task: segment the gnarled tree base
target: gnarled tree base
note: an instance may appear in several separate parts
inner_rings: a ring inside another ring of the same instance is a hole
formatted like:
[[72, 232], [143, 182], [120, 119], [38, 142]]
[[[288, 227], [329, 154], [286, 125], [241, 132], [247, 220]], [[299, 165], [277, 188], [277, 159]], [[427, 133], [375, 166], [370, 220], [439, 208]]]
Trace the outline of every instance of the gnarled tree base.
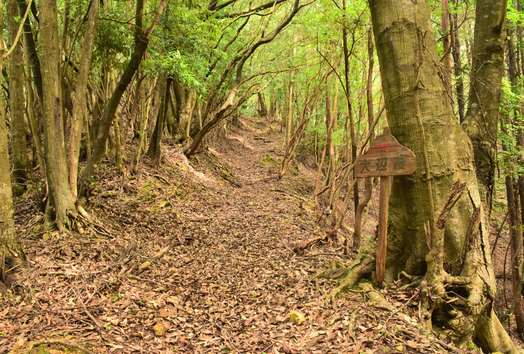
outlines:
[[[427, 319], [426, 326], [440, 332], [445, 332], [448, 337], [452, 338], [457, 345], [473, 342], [480, 346], [485, 352], [518, 353], [516, 346], [511, 340], [492, 308], [492, 302], [484, 288], [484, 282], [478, 277], [452, 277], [448, 275], [441, 278], [441, 289], [444, 289], [448, 299], [446, 300], [436, 295], [438, 291], [435, 285], [429, 287], [426, 296], [421, 295], [422, 308], [426, 307], [426, 313], [422, 313], [422, 317]], [[317, 276], [332, 279], [340, 279], [338, 287], [327, 296], [327, 300], [331, 301], [348, 289], [354, 287], [364, 278], [372, 279], [375, 268], [375, 245], [371, 242], [361, 250], [351, 265], [344, 271], [345, 275], [340, 277], [342, 267], [335, 267]], [[465, 289], [469, 294], [465, 300], [456, 294], [464, 293]], [[424, 276], [423, 284], [427, 282]], [[435, 278], [431, 282], [435, 284]]]

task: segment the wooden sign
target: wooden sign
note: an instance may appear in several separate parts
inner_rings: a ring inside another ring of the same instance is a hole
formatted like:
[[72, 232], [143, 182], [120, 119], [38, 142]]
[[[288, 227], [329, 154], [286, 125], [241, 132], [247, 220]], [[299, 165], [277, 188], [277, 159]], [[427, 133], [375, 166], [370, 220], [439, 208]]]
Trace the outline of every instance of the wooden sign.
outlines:
[[387, 225], [389, 202], [389, 193], [392, 176], [401, 175], [408, 175], [414, 173], [416, 169], [416, 158], [412, 151], [398, 143], [394, 136], [390, 134], [389, 128], [386, 128], [383, 134], [377, 137], [373, 142], [370, 148], [361, 156], [355, 161], [355, 177], [380, 177], [380, 190], [378, 231], [376, 265], [376, 275], [378, 286], [382, 288], [382, 283], [384, 279], [386, 262], [387, 238]]
[[385, 176], [408, 175], [414, 173], [416, 168], [416, 158], [412, 151], [398, 143], [394, 136], [388, 133], [386, 133], [377, 137], [369, 149], [361, 156], [356, 160], [355, 169], [355, 177], [380, 177]]

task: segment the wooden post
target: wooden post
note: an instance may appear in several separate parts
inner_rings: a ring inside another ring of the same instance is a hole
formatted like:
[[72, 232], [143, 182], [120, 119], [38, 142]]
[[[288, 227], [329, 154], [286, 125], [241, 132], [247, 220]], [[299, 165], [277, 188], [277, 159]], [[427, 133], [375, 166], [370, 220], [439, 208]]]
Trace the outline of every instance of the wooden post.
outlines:
[[401, 175], [408, 175], [414, 173], [416, 168], [416, 158], [412, 151], [398, 143], [394, 137], [389, 133], [389, 129], [385, 129], [384, 133], [376, 138], [372, 145], [363, 155], [359, 157], [355, 163], [355, 177], [380, 177], [380, 197], [376, 263], [376, 275], [378, 286], [381, 287], [384, 280], [386, 266], [387, 244], [387, 229], [390, 187], [391, 188], [392, 176]]
[[376, 275], [378, 286], [382, 288], [382, 283], [384, 279], [386, 265], [387, 235], [387, 227], [389, 207], [389, 199], [392, 176], [386, 176], [384, 177], [380, 177], [380, 189], [379, 210], [378, 233], [376, 263]]

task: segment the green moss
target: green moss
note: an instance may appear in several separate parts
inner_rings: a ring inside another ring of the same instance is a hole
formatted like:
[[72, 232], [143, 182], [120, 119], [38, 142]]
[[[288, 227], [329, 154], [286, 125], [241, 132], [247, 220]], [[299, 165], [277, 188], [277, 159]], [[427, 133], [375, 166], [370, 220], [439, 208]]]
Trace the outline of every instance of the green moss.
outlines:
[[150, 178], [139, 187], [139, 191], [137, 199], [142, 202], [148, 202], [157, 204], [157, 207], [163, 208], [171, 205], [171, 200], [187, 200], [189, 196], [185, 186], [180, 183], [166, 184], [154, 178]]
[[261, 161], [261, 164], [266, 167], [276, 167], [280, 164], [270, 155], [268, 154], [267, 153]]

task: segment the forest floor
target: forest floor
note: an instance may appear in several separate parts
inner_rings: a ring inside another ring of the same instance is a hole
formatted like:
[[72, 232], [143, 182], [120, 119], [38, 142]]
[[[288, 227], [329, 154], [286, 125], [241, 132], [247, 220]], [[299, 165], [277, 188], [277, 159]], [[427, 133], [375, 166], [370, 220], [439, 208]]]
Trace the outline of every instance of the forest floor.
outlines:
[[[314, 222], [312, 196], [317, 172], [306, 161], [293, 163], [288, 174], [280, 180], [275, 179], [282, 155], [282, 135], [278, 124], [242, 116], [240, 128], [230, 128], [226, 137], [222, 129], [216, 136], [215, 143], [187, 162], [178, 148], [164, 141], [162, 165], [157, 168], [143, 161], [135, 175], [119, 176], [112, 166], [102, 166], [85, 207], [93, 220], [78, 220], [80, 233], [64, 234], [42, 230], [41, 202], [35, 192], [16, 204], [17, 231], [26, 249], [31, 268], [13, 274], [11, 290], [0, 299], [0, 353], [84, 353], [381, 353], [455, 353], [477, 352], [471, 347], [455, 348], [449, 341], [425, 330], [418, 320], [418, 290], [388, 288], [381, 291], [394, 309], [385, 309], [367, 297], [365, 292], [354, 290], [338, 299], [335, 304], [326, 302], [325, 297], [336, 285], [324, 279], [310, 280], [335, 260], [348, 263], [354, 255], [345, 255], [341, 244], [315, 246], [298, 256], [293, 250], [296, 243], [325, 234], [325, 230]], [[377, 205], [370, 205], [364, 236], [372, 235], [376, 226]]]

